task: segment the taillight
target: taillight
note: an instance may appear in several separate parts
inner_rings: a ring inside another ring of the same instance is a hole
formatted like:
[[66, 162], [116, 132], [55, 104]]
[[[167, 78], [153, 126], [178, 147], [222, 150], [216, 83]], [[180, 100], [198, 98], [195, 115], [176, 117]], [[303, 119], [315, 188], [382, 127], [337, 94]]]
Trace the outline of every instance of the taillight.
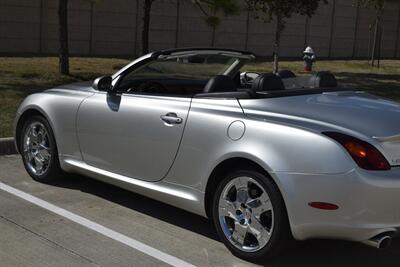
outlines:
[[375, 147], [368, 143], [351, 136], [335, 132], [324, 132], [323, 134], [335, 140], [341, 144], [347, 151], [358, 165], [360, 168], [368, 170], [388, 170], [391, 168], [389, 164], [385, 158]]

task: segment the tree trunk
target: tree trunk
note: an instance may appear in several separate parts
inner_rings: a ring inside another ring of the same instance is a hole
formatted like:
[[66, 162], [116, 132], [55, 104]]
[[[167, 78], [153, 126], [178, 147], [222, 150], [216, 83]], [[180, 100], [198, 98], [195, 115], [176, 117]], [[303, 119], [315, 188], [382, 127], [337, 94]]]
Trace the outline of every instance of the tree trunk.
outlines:
[[175, 34], [175, 40], [174, 47], [177, 48], [178, 46], [179, 36], [179, 32], [180, 16], [180, 1], [182, 0], [177, 0], [176, 7], [176, 17]]
[[273, 73], [277, 73], [279, 70], [279, 58], [280, 42], [281, 34], [284, 28], [284, 22], [281, 16], [279, 15], [277, 15], [276, 29], [275, 34], [275, 39], [273, 53]]
[[214, 47], [215, 45], [215, 38], [216, 30], [216, 26], [212, 26], [212, 32], [211, 43], [211, 47]]
[[370, 23], [368, 33], [368, 44], [367, 57], [368, 65], [370, 65], [371, 53], [371, 38], [372, 26]]
[[247, 9], [246, 25], [245, 42], [245, 48], [243, 49], [248, 50], [249, 33], [250, 19], [250, 8]]
[[65, 75], [69, 75], [69, 58], [68, 35], [68, 0], [59, 0], [59, 7], [58, 11], [59, 15], [59, 40], [60, 44], [59, 55], [59, 67], [60, 73]]
[[378, 45], [379, 39], [378, 41], [379, 35], [378, 37], [379, 33], [380, 21], [383, 10], [383, 6], [382, 8], [377, 10], [375, 22], [374, 36], [373, 43], [372, 52], [371, 63], [373, 67], [375, 65], [375, 61]]
[[374, 66], [375, 64], [375, 59], [377, 47], [378, 31], [378, 17], [375, 22], [374, 30], [373, 43], [371, 57], [371, 65]]
[[89, 55], [91, 56], [93, 55], [94, 39], [94, 6], [95, 4], [92, 0], [90, 3], [90, 22], [89, 27], [90, 31], [89, 40]]
[[378, 29], [378, 39], [377, 56], [377, 67], [380, 68], [381, 53], [382, 43], [382, 29], [380, 26]]
[[143, 19], [142, 39], [142, 54], [147, 54], [149, 51], [149, 38], [150, 18], [150, 14], [153, 0], [144, 0]]
[[[217, 24], [214, 20], [213, 25], [211, 25], [212, 30], [211, 43], [211, 47], [214, 47], [215, 45], [216, 32]], [[212, 12], [214, 18], [216, 18], [217, 10], [214, 8]]]

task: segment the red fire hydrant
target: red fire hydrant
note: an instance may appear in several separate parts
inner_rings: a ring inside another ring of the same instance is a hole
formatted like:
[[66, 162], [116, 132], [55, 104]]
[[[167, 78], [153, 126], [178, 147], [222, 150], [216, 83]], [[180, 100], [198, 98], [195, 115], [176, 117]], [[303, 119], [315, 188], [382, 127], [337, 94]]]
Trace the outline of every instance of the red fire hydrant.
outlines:
[[311, 72], [312, 72], [312, 67], [314, 62], [316, 62], [316, 57], [314, 53], [314, 51], [309, 45], [303, 52], [304, 67], [304, 71], [308, 73]]

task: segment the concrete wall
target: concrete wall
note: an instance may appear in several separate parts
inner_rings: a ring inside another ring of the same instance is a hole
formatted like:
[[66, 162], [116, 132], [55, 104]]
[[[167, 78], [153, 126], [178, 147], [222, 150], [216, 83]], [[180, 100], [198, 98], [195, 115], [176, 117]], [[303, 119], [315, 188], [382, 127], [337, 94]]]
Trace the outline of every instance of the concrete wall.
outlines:
[[[337, 58], [366, 57], [370, 41], [369, 25], [373, 22], [374, 12], [368, 9], [355, 7], [352, 0], [330, 0], [327, 6], [323, 3], [311, 19], [302, 16], [295, 16], [288, 20], [281, 44], [281, 56], [298, 57], [306, 45], [310, 45], [316, 50], [317, 56]], [[70, 0], [69, 11], [69, 26], [70, 50], [72, 54], [86, 55], [129, 56], [140, 54], [141, 42], [142, 0], [101, 0], [93, 2], [89, 0]], [[57, 0], [0, 0], [0, 54], [56, 54], [58, 49], [58, 29]], [[202, 14], [188, 0], [157, 0], [153, 3], [149, 42], [151, 51], [177, 47], [204, 46], [211, 46], [212, 31], [205, 23]], [[238, 16], [223, 17], [215, 36], [215, 46], [249, 50], [263, 56], [271, 56], [274, 36], [275, 22], [266, 23], [254, 19], [244, 11]], [[387, 2], [383, 20], [382, 57], [400, 58], [400, 1]]]

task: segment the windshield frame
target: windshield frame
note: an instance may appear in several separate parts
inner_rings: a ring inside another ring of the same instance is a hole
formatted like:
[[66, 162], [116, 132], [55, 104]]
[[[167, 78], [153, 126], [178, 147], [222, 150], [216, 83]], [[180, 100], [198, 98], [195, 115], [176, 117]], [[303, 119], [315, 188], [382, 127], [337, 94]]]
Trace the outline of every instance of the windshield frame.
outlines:
[[222, 74], [232, 77], [241, 69], [243, 65], [255, 60], [255, 55], [249, 52], [246, 52], [234, 50], [229, 50], [208, 48], [200, 49], [186, 49], [168, 50], [156, 52], [151, 53], [143, 56], [135, 60], [118, 71], [112, 76], [113, 91], [117, 91], [120, 83], [126, 75], [144, 66], [156, 61], [164, 59], [176, 58], [180, 58], [192, 56], [203, 55], [220, 55], [235, 58], [231, 65], [224, 70]]

